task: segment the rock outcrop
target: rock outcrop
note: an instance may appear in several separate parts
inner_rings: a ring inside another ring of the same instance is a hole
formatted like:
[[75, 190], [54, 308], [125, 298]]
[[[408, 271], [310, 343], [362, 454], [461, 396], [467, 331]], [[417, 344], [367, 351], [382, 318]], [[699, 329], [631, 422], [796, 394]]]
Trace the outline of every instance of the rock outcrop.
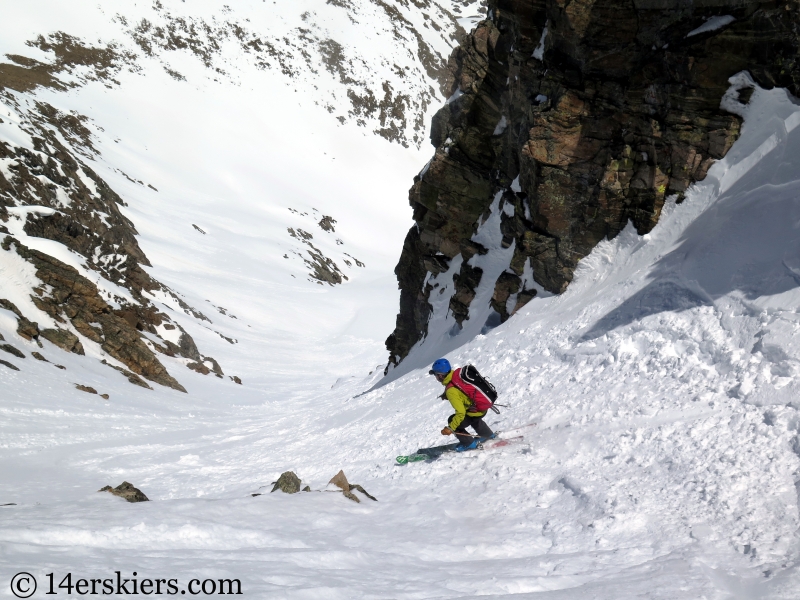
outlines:
[[371, 495], [359, 484], [350, 484], [342, 469], [329, 481], [329, 485], [333, 485], [339, 488], [345, 497], [358, 503], [360, 503], [360, 499], [356, 495], [352, 493], [352, 490], [357, 490], [373, 501], [377, 501], [377, 498]]
[[115, 488], [113, 488], [109, 485], [103, 487], [97, 492], [108, 492], [116, 496], [123, 498], [132, 503], [150, 501], [142, 491], [135, 487], [129, 482], [125, 481], [120, 485]]
[[[148, 387], [138, 376], [181, 390], [182, 386], [167, 373], [152, 352], [191, 359], [196, 362], [210, 361], [219, 377], [224, 374], [216, 361], [201, 354], [191, 336], [152, 303], [153, 292], [172, 298], [189, 317], [209, 321], [206, 317], [188, 305], [174, 292], [153, 279], [142, 267], [151, 265], [137, 242], [135, 226], [119, 210], [126, 202], [88, 166], [85, 158], [97, 156], [88, 118], [76, 113], [64, 113], [43, 102], [25, 100], [0, 89], [0, 100], [15, 109], [25, 122], [21, 135], [29, 136], [29, 146], [0, 142], [0, 159], [5, 167], [0, 172], [0, 224], [17, 219], [24, 235], [56, 241], [85, 259], [83, 274], [52, 257], [16, 243], [17, 253], [35, 266], [42, 283], [31, 297], [38, 307], [60, 323], [62, 311], [74, 326], [74, 331], [62, 327], [41, 329], [7, 301], [0, 298], [0, 306], [13, 311], [18, 317], [18, 334], [28, 340], [44, 338], [67, 352], [84, 354], [84, 347], [75, 332], [102, 345], [104, 350], [127, 366], [126, 375], [132, 383]], [[130, 292], [129, 298], [107, 295], [110, 307], [84, 275], [94, 273]], [[68, 40], [62, 50], [77, 60], [94, 61], [98, 56]], [[0, 225], [0, 240], [5, 250], [14, 238], [6, 225]], [[164, 331], [180, 330], [179, 336], [166, 336], [178, 342], [163, 339]], [[140, 332], [151, 334], [151, 341], [145, 342]], [[152, 336], [162, 339], [163, 344], [153, 343]], [[0, 69], [0, 88], [4, 81]]]
[[298, 493], [301, 489], [301, 480], [295, 473], [291, 471], [283, 472], [276, 482], [275, 481], [271, 492], [274, 492], [278, 490], [289, 494]]
[[[419, 147], [424, 141], [424, 115], [435, 97], [434, 86], [439, 86], [446, 77], [446, 57], [439, 53], [465, 35], [460, 23], [479, 0], [437, 0], [375, 0], [360, 2], [329, 0], [312, 11], [297, 3], [288, 3], [281, 12], [293, 22], [295, 14], [301, 21], [289, 29], [253, 28], [246, 8], [239, 14], [238, 7], [225, 6], [204, 17], [197, 10], [183, 15], [157, 1], [138, 10], [121, 9], [109, 14], [109, 28], [117, 34], [114, 39], [94, 44], [64, 32], [51, 32], [28, 41], [27, 45], [36, 49], [36, 59], [14, 53], [0, 58], [0, 87], [24, 93], [43, 87], [63, 91], [99, 80], [109, 87], [119, 85], [118, 77], [121, 72], [139, 72], [142, 57], [158, 60], [166, 73], [180, 82], [187, 78], [171, 66], [177, 57], [198, 61], [218, 79], [238, 80], [239, 71], [222, 49], [236, 47], [237, 62], [252, 66], [262, 71], [278, 71], [290, 81], [309, 80], [317, 83], [313, 89], [325, 89], [324, 105], [331, 118], [343, 123], [350, 122], [392, 142]], [[383, 45], [371, 45], [366, 53], [352, 41], [360, 27], [386, 32]], [[330, 31], [330, 18], [345, 19], [354, 27]]]
[[[127, 366], [133, 372], [157, 383], [185, 392], [184, 388], [168, 372], [141, 338], [137, 329], [124, 318], [118, 315], [99, 295], [97, 287], [74, 268], [46, 254], [26, 247], [10, 236], [5, 236], [1, 246], [4, 251], [13, 251], [36, 268], [36, 277], [45, 285], [37, 288], [31, 298], [38, 309], [50, 316], [55, 322], [65, 325], [58, 328], [36, 329], [32, 337], [42, 337], [64, 350], [83, 355], [84, 350], [79, 338], [66, 325], [68, 321], [76, 331], [86, 338], [100, 345], [104, 351]], [[18, 308], [6, 300], [5, 305], [11, 308], [20, 318], [19, 323], [24, 318]], [[32, 322], [25, 319], [26, 327]]]
[[[402, 294], [396, 329], [387, 340], [391, 364], [397, 365], [427, 333], [434, 290], [430, 278], [448, 270], [458, 255], [464, 260], [455, 276], [448, 308], [459, 324], [468, 319], [478, 286], [493, 286], [491, 305], [503, 322], [542, 289], [558, 294], [568, 287], [577, 264], [603, 239], [615, 237], [630, 221], [641, 235], [653, 229], [667, 197], [673, 196], [680, 203], [689, 184], [703, 179], [713, 162], [723, 157], [739, 135], [740, 119], [719, 108], [732, 76], [746, 69], [761, 87], [785, 86], [793, 95], [800, 95], [800, 1], [697, 0], [693, 2], [655, 0], [490, 0], [488, 16], [450, 56], [449, 102], [434, 117], [431, 139], [437, 151], [428, 166], [416, 178], [409, 194], [416, 224], [408, 233], [396, 272]], [[502, 249], [514, 249], [505, 271], [494, 281], [486, 281], [470, 259], [497, 250], [479, 245], [472, 238], [498, 196], [502, 222]], [[746, 103], [752, 90], [742, 89], [738, 101]]]

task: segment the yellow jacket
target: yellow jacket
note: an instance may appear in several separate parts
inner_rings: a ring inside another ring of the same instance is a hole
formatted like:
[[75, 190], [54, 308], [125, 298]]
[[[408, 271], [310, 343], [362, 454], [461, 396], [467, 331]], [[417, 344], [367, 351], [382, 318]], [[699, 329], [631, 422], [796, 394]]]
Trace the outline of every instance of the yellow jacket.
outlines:
[[[446, 387], [445, 396], [455, 411], [455, 413], [448, 424], [449, 428], [454, 431], [460, 426], [466, 416], [476, 416], [481, 417], [485, 415], [486, 411], [467, 412], [472, 405], [472, 402], [465, 393], [454, 386]], [[451, 370], [442, 382], [446, 386], [451, 382], [454, 373]]]

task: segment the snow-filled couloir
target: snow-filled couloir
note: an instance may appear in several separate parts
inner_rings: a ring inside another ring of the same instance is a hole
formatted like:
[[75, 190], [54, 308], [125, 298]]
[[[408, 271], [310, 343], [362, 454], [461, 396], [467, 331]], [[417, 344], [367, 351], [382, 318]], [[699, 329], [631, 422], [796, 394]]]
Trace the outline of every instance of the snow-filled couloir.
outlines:
[[[420, 62], [415, 31], [444, 57], [458, 17], [441, 34], [443, 3], [330, 2], [299, 3], [104, 5], [46, 3], [46, 13], [14, 6], [14, 27], [3, 21], [3, 52], [39, 62], [0, 64], [0, 78], [24, 68], [61, 83], [1, 92], [0, 137], [5, 211], [0, 256], [0, 345], [6, 347], [0, 367], [0, 534], [2, 578], [24, 571], [37, 578], [41, 595], [64, 578], [176, 579], [178, 594], [194, 579], [239, 579], [244, 595], [260, 598], [721, 598], [795, 598], [799, 592], [797, 375], [800, 279], [798, 224], [800, 105], [784, 88], [763, 89], [745, 71], [733, 77], [721, 107], [744, 118], [739, 139], [678, 202], [668, 197], [655, 228], [642, 236], [630, 225], [579, 261], [571, 285], [559, 296], [540, 293], [503, 323], [488, 327], [490, 289], [476, 289], [486, 303], [453, 337], [455, 318], [446, 301], [434, 303], [428, 333], [401, 377], [383, 381], [384, 346], [398, 307], [394, 270], [409, 224], [405, 190], [430, 157], [415, 146], [413, 117], [394, 140], [380, 133], [378, 110], [361, 125], [345, 81], [378, 82], [382, 57], [356, 76], [327, 70], [325, 39], [337, 40], [347, 61], [401, 54], [419, 70], [406, 92], [431, 87], [429, 104], [408, 110], [426, 118], [446, 100]], [[446, 441], [438, 432], [450, 412], [426, 366], [443, 354], [455, 365], [474, 363], [500, 391], [501, 414], [486, 418], [502, 436], [524, 436], [520, 444], [398, 466], [393, 457]], [[512, 209], [498, 196], [474, 233], [474, 241], [494, 251], [470, 258], [488, 274], [504, 269], [501, 220]], [[149, 359], [138, 365], [114, 341], [125, 326], [186, 393], [170, 385]], [[352, 502], [325, 485], [340, 470], [378, 499]], [[280, 473], [297, 472], [312, 493], [269, 493]], [[151, 501], [131, 504], [97, 489], [130, 481]], [[89, 44], [124, 58], [106, 65], [76, 58]], [[455, 263], [425, 283], [452, 288]], [[253, 35], [277, 49], [262, 56], [245, 49]], [[352, 26], [364, 33], [365, 47], [336, 34]], [[404, 15], [396, 35], [383, 18], [392, 9]], [[293, 31], [292, 44], [274, 46]], [[390, 79], [396, 93], [405, 79]]]

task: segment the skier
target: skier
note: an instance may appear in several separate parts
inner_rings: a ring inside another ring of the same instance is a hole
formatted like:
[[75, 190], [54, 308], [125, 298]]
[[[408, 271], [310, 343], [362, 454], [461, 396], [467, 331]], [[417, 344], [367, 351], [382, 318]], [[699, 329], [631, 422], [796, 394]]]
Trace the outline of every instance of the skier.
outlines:
[[[459, 452], [476, 448], [481, 441], [495, 438], [496, 435], [483, 420], [487, 411], [475, 411], [472, 401], [464, 392], [451, 383], [453, 376], [453, 369], [447, 359], [441, 358], [434, 362], [429, 374], [434, 375], [439, 382], [446, 386], [443, 398], [448, 400], [456, 411], [448, 420], [448, 425], [441, 431], [442, 435], [450, 435], [455, 434], [459, 442], [455, 450]], [[471, 427], [478, 435], [474, 436], [467, 433], [466, 427]]]

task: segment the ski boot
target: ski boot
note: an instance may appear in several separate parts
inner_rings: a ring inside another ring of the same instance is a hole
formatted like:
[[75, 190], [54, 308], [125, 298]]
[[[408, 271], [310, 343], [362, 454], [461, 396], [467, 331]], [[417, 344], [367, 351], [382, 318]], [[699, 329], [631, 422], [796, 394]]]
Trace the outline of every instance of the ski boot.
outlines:
[[468, 450], [472, 450], [478, 448], [480, 444], [480, 440], [476, 437], [471, 443], [467, 444], [459, 444], [455, 449], [456, 452], [463, 452]]

